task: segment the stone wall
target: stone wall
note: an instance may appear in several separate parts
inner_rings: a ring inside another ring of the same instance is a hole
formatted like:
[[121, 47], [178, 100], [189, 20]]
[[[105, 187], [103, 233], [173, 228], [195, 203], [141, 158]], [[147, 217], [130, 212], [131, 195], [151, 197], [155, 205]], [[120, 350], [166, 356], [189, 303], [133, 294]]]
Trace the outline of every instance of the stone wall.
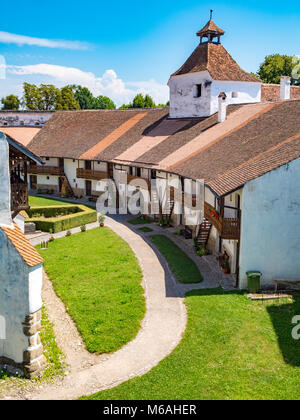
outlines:
[[46, 112], [24, 111], [0, 111], [0, 126], [11, 126], [15, 127], [24, 126], [36, 127], [43, 126], [52, 116], [54, 112]]
[[[278, 84], [262, 84], [261, 91], [261, 100], [262, 102], [266, 101], [279, 100], [280, 98], [280, 85]], [[291, 99], [300, 98], [300, 86], [291, 86], [290, 89], [290, 95]]]

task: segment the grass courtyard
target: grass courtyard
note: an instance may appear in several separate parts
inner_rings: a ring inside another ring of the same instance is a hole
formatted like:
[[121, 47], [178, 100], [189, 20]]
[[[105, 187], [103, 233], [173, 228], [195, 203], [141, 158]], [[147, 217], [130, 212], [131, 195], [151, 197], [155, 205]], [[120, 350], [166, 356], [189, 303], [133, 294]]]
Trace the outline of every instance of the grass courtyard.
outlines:
[[89, 351], [101, 354], [115, 351], [134, 338], [138, 332], [145, 312], [145, 300], [143, 295], [144, 291], [141, 285], [142, 275], [138, 262], [128, 244], [108, 228], [99, 228], [92, 230], [55, 240], [47, 250], [39, 250], [44, 259], [44, 268], [53, 284], [56, 293], [63, 301], [69, 314], [74, 321]]
[[300, 297], [295, 297], [293, 301], [284, 301], [280, 304], [276, 301], [265, 303], [252, 302], [241, 292], [223, 292], [219, 289], [190, 291], [185, 298], [188, 311], [188, 324], [183, 340], [175, 350], [148, 373], [124, 383], [117, 387], [83, 398], [98, 400], [131, 400], [156, 399], [160, 400], [185, 399], [300, 399], [300, 340], [294, 340], [291, 335], [293, 326], [291, 320], [293, 316], [300, 313]]
[[179, 282], [188, 284], [191, 283], [198, 283], [204, 280], [195, 262], [170, 239], [164, 235], [156, 234], [150, 236], [151, 240], [161, 253], [163, 254], [167, 261], [171, 270]]
[[56, 200], [51, 198], [47, 198], [35, 196], [29, 196], [29, 205], [33, 207], [42, 207], [51, 206], [62, 205], [64, 201], [65, 200]]

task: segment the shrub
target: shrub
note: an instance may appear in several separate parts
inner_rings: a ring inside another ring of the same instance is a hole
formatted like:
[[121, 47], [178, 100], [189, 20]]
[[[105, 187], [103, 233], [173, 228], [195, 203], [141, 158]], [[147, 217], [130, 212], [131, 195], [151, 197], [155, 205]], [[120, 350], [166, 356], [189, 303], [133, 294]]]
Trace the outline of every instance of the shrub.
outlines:
[[[27, 211], [28, 217], [25, 222], [34, 222], [37, 230], [41, 230], [47, 232], [55, 233], [73, 228], [97, 221], [97, 212], [94, 210], [83, 205], [78, 205], [74, 206], [62, 206], [40, 207], [32, 208]], [[35, 216], [41, 213], [44, 217], [42, 218]], [[54, 217], [59, 216], [61, 217]]]

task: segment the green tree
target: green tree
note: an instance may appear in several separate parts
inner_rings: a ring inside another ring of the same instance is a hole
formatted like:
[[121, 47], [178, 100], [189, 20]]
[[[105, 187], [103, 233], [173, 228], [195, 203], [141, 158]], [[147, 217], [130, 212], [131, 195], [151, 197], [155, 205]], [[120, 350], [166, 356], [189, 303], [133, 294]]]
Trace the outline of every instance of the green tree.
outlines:
[[72, 90], [69, 86], [64, 86], [66, 87], [61, 88], [60, 93], [57, 98], [57, 101], [55, 109], [58, 110], [77, 110], [81, 109], [79, 104], [76, 100], [74, 94]]
[[147, 108], [155, 108], [156, 106], [155, 102], [154, 102], [152, 97], [148, 94], [146, 94], [144, 98], [144, 107]]
[[60, 90], [53, 85], [49, 84], [50, 85], [42, 84], [41, 84], [39, 88], [40, 100], [40, 105], [39, 109], [45, 111], [52, 111], [56, 109], [57, 102], [59, 101], [61, 94]]
[[[290, 76], [292, 85], [300, 85], [300, 71], [299, 64], [297, 67], [297, 59], [292, 56], [276, 54], [266, 56], [264, 62], [260, 66], [257, 74], [262, 81], [266, 83], [273, 83], [277, 84], [280, 83], [280, 76]], [[295, 77], [295, 73], [299, 75], [299, 77]]]
[[7, 96], [6, 97], [1, 99], [1, 101], [3, 105], [2, 109], [5, 110], [18, 110], [20, 106], [20, 101], [18, 97], [18, 96], [12, 94]]
[[40, 110], [42, 105], [41, 104], [41, 96], [39, 88], [36, 85], [27, 83], [25, 82], [23, 86], [24, 91], [24, 95], [23, 100], [25, 107], [29, 110]]
[[132, 104], [133, 108], [144, 108], [145, 106], [145, 101], [143, 95], [140, 93], [138, 94], [134, 97], [133, 102]]
[[115, 104], [109, 97], [100, 95], [96, 98], [97, 100], [97, 109], [116, 109], [116, 105]]
[[93, 95], [88, 88], [80, 86], [81, 85], [69, 85], [68, 87], [73, 91], [75, 99], [79, 104], [80, 105], [80, 109], [97, 109], [97, 100]]

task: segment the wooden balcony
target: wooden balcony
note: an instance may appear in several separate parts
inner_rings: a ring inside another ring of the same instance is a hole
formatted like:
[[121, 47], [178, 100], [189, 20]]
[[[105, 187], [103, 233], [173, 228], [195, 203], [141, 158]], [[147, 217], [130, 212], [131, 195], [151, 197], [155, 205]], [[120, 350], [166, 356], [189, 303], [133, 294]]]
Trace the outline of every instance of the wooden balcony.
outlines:
[[95, 180], [108, 179], [109, 177], [107, 172], [105, 171], [101, 171], [93, 170], [89, 169], [77, 168], [76, 174], [77, 178], [80, 178], [90, 180]]
[[223, 218], [216, 210], [213, 206], [206, 202], [205, 201], [204, 208], [204, 217], [212, 223], [215, 227], [220, 235], [223, 239], [238, 240], [240, 231], [240, 218]]
[[28, 200], [28, 188], [27, 184], [23, 183], [19, 182], [21, 183], [12, 183], [11, 186], [11, 210], [14, 214], [15, 215], [19, 213], [20, 211], [29, 209]]
[[54, 166], [40, 165], [30, 165], [28, 168], [28, 174], [32, 174], [36, 175], [40, 174], [41, 175], [53, 175], [62, 176], [64, 173], [63, 169], [59, 167]]

